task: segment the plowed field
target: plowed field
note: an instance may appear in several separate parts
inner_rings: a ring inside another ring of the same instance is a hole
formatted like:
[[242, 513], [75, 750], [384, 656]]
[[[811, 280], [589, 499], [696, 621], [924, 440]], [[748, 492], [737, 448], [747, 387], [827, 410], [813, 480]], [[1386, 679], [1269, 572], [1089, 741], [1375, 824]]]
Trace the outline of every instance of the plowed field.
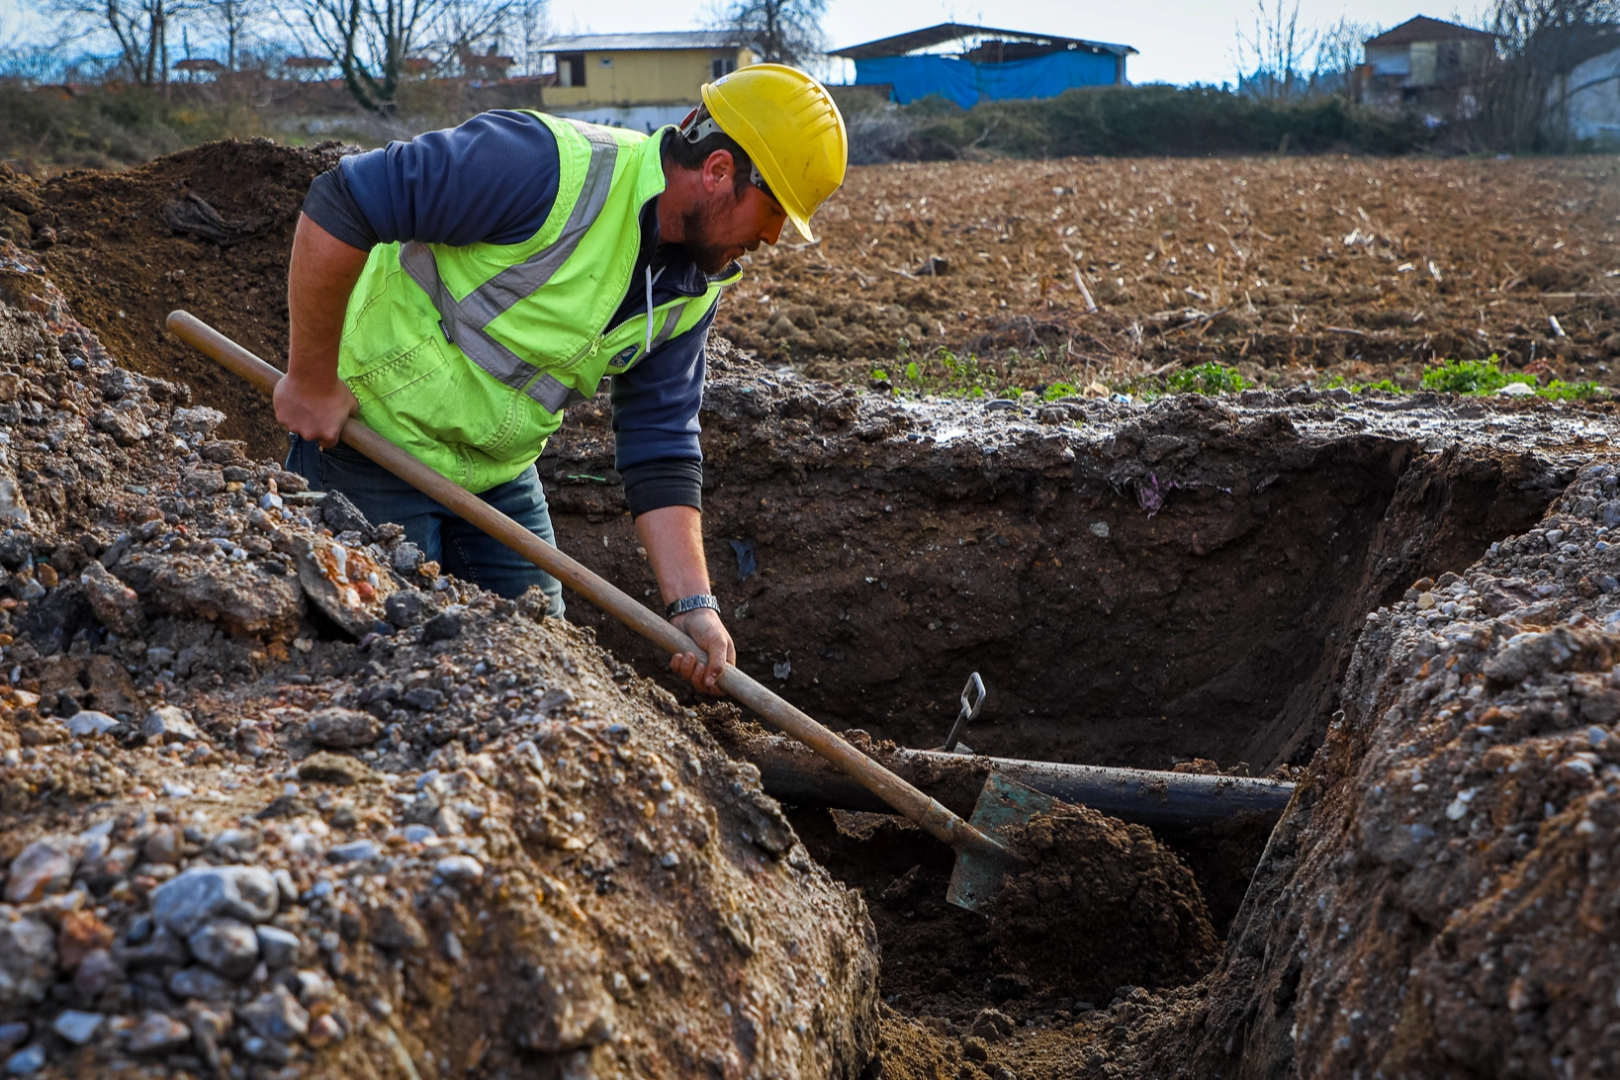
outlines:
[[939, 348], [984, 361], [956, 378], [1029, 387], [1056, 379], [1117, 379], [1212, 360], [1238, 365], [1253, 381], [1293, 383], [1328, 370], [1347, 379], [1416, 379], [1426, 361], [1500, 355], [1505, 364], [1567, 379], [1620, 383], [1620, 337], [1611, 321], [1620, 308], [1620, 164], [1598, 157], [1532, 160], [1059, 160], [859, 167], [817, 220], [824, 240], [815, 247], [791, 240], [759, 254], [720, 312], [719, 329], [745, 348], [804, 366], [814, 374], [863, 379], [871, 369], [909, 358], [942, 375]]

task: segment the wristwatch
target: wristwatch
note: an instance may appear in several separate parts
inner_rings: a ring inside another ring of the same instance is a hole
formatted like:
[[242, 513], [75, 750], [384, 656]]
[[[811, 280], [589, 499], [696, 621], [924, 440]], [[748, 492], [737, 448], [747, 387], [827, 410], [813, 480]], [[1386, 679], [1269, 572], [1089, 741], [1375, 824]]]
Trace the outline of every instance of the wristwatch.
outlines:
[[682, 598], [667, 605], [666, 610], [666, 619], [672, 619], [680, 615], [702, 608], [708, 608], [720, 612], [720, 605], [716, 596], [709, 594], [700, 594]]

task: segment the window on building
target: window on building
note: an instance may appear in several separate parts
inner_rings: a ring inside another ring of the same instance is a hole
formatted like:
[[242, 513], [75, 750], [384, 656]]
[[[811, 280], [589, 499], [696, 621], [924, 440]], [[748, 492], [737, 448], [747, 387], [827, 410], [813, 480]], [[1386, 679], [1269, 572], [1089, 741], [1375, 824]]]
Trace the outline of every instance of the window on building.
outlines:
[[582, 87], [586, 85], [585, 71], [586, 69], [584, 53], [573, 53], [571, 54], [558, 54], [556, 59], [557, 67], [557, 85], [561, 87]]
[[732, 57], [715, 57], [711, 64], [712, 79], [717, 80], [736, 70], [736, 60]]

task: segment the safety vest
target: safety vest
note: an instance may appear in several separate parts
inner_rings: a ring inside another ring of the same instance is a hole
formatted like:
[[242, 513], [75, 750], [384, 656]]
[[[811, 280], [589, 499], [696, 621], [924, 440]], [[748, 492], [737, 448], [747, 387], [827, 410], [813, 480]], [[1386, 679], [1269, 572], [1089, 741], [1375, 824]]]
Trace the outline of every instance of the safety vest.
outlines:
[[537, 233], [520, 243], [455, 246], [409, 242], [375, 246], [350, 299], [339, 352], [339, 374], [359, 401], [359, 419], [439, 473], [477, 493], [518, 477], [538, 456], [561, 421], [565, 405], [592, 396], [605, 376], [629, 370], [651, 350], [697, 325], [740, 274], [710, 281], [704, 294], [667, 301], [635, 316], [613, 328], [608, 325], [629, 290], [641, 241], [641, 210], [666, 187], [660, 155], [662, 130], [650, 136], [535, 114], [556, 136], [560, 164], [559, 194]]

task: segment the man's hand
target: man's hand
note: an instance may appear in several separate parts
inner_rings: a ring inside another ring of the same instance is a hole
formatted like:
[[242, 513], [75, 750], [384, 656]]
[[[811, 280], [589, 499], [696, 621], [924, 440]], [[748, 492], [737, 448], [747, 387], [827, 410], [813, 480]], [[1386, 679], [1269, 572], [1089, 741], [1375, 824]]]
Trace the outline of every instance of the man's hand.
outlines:
[[[636, 517], [636, 527], [650, 561], [666, 605], [684, 597], [709, 594], [711, 590], [702, 543], [701, 516], [697, 509], [682, 504], [647, 511]], [[693, 653], [675, 654], [671, 660], [670, 669], [701, 692], [720, 695], [717, 681], [727, 665], [736, 662], [736, 649], [717, 611], [709, 608], [699, 608], [675, 617], [671, 623], [690, 637], [710, 658], [706, 665]]]
[[339, 440], [339, 435], [347, 419], [358, 410], [358, 401], [345, 383], [334, 374], [330, 378], [300, 377], [297, 365], [290, 365], [293, 369], [279, 381], [272, 395], [277, 420], [288, 430], [308, 439], [318, 442], [323, 450], [331, 449]]
[[679, 653], [671, 656], [670, 669], [680, 677], [689, 681], [698, 691], [719, 696], [723, 693], [717, 686], [718, 679], [727, 665], [734, 665], [736, 660], [735, 646], [718, 613], [709, 608], [702, 608], [677, 616], [671, 623], [690, 637], [708, 655], [708, 664], [702, 663], [697, 655], [692, 653]]

